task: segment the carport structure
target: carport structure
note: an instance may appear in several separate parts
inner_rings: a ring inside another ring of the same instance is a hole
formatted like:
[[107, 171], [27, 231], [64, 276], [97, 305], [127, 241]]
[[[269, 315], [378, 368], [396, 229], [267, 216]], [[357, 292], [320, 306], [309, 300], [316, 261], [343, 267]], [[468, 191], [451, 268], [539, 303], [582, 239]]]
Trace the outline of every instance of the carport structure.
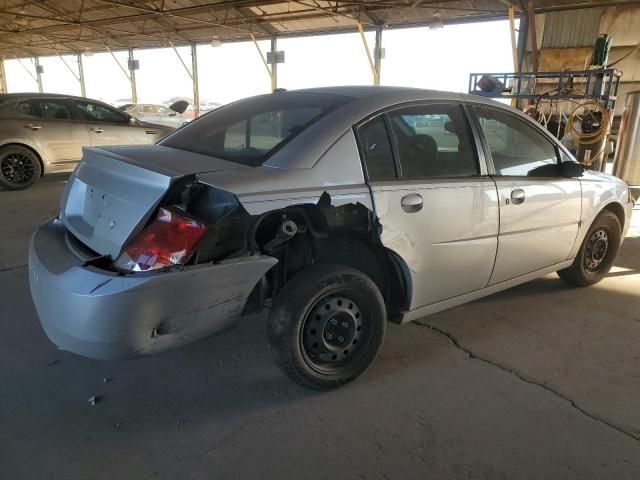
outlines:
[[[569, 289], [554, 275], [426, 318], [401, 328], [390, 323], [385, 348], [367, 377], [342, 390], [321, 395], [295, 388], [275, 369], [264, 335], [264, 317], [251, 316], [234, 332], [174, 352], [130, 362], [97, 362], [57, 350], [45, 337], [29, 296], [27, 248], [32, 231], [57, 213], [66, 176], [49, 175], [31, 189], [20, 192], [0, 191], [0, 293], [0, 380], [0, 479], [242, 479], [249, 478], [484, 479], [537, 480], [541, 478], [620, 479], [637, 480], [640, 469], [640, 354], [638, 344], [640, 333], [640, 225], [638, 210], [614, 270], [601, 285], [590, 289]], [[628, 88], [640, 89], [640, 33], [640, 1], [391, 1], [321, 1], [77, 0], [0, 0], [0, 57], [22, 60], [42, 86], [42, 75], [35, 68], [45, 56], [59, 56], [84, 84], [83, 58], [90, 52], [118, 56], [110, 67], [142, 92], [144, 80], [134, 61], [146, 49], [176, 47], [173, 67], [190, 73], [197, 106], [199, 65], [195, 47], [200, 45], [200, 81], [205, 85], [203, 45], [225, 42], [252, 42], [268, 49], [257, 54], [250, 43], [247, 47], [264, 76], [251, 80], [278, 88], [277, 52], [289, 37], [361, 31], [370, 43], [357, 51], [374, 84], [392, 68], [382, 58], [386, 38], [389, 53], [393, 29], [510, 18], [520, 19], [520, 31], [514, 33], [515, 68], [530, 69], [531, 56], [540, 49], [540, 69], [580, 68], [593, 46], [591, 42], [601, 30], [614, 36], [613, 60], [632, 53], [621, 65]], [[280, 84], [286, 83], [286, 70], [280, 66]]]
[[[194, 105], [199, 106], [197, 44], [210, 43], [215, 46], [223, 42], [254, 41], [265, 67], [273, 91], [278, 87], [277, 64], [285, 59], [278, 52], [277, 38], [360, 31], [370, 68], [373, 84], [379, 84], [383, 51], [383, 33], [384, 29], [417, 26], [439, 27], [444, 24], [510, 18], [512, 22], [514, 60], [521, 68], [527, 43], [536, 43], [535, 15], [586, 8], [639, 5], [638, 1], [621, 1], [615, 2], [564, 0], [525, 0], [441, 1], [367, 0], [331, 1], [300, 0], [292, 1], [266, 0], [238, 0], [220, 1], [186, 0], [163, 1], [85, 0], [39, 1], [10, 0], [0, 2], [0, 54], [4, 58], [32, 58], [36, 69], [32, 74], [42, 92], [42, 68], [38, 57], [58, 55], [80, 83], [80, 91], [85, 95], [82, 53], [129, 50], [126, 66], [114, 59], [130, 83], [133, 103], [137, 101], [135, 70], [139, 67], [135, 57], [136, 49], [171, 47], [176, 53], [178, 61], [192, 81]], [[177, 46], [191, 46], [191, 59], [181, 58]], [[517, 42], [513, 19], [521, 16], [522, 26]], [[262, 52], [258, 44], [259, 40], [270, 40], [270, 52]], [[0, 89], [6, 92], [6, 79], [3, 66], [0, 70]], [[366, 31], [375, 31], [375, 45], [367, 45]], [[75, 69], [63, 56], [76, 55], [77, 65]]]

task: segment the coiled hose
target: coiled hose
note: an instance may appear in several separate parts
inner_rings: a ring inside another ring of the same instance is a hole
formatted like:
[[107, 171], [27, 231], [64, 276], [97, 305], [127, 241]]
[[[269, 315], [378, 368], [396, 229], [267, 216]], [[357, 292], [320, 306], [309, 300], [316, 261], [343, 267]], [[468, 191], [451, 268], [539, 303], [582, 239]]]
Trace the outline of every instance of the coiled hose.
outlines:
[[[610, 122], [610, 113], [599, 101], [591, 100], [579, 104], [572, 112], [568, 119], [567, 125], [564, 132], [570, 132], [578, 144], [583, 145], [591, 145], [596, 144], [605, 138], [608, 133]], [[583, 117], [579, 117], [578, 113], [582, 108], [588, 114], [596, 119], [595, 112], [600, 111], [602, 115], [599, 126], [595, 131], [586, 133], [578, 130], [575, 125], [578, 120], [582, 124]], [[589, 158], [589, 160], [582, 162], [587, 165], [592, 164], [604, 155], [606, 148], [606, 141], [600, 150]]]

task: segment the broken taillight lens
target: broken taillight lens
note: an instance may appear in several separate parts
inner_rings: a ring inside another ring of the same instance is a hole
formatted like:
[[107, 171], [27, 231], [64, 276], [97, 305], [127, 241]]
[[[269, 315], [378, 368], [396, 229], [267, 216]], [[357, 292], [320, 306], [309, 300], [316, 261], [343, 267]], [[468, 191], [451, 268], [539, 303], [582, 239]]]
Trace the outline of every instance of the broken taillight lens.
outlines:
[[184, 264], [189, 261], [195, 250], [196, 245], [207, 230], [206, 226], [198, 220], [192, 219], [161, 207], [155, 219], [129, 242], [114, 263], [116, 269], [132, 272], [142, 272], [154, 270], [170, 266]]

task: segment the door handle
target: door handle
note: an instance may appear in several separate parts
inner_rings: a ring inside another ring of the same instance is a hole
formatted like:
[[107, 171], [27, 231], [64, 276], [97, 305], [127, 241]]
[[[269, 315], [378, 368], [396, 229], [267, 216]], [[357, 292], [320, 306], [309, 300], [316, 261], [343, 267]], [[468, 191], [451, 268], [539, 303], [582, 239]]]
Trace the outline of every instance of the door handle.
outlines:
[[100, 133], [104, 132], [104, 129], [100, 128], [93, 128], [90, 130], [96, 133]]
[[403, 210], [408, 213], [413, 213], [417, 212], [421, 210], [423, 206], [423, 199], [421, 195], [414, 193], [406, 195], [401, 198], [401, 205]]
[[512, 203], [516, 205], [521, 204], [525, 201], [525, 196], [526, 198], [525, 191], [519, 188], [512, 191], [510, 196]]
[[24, 126], [24, 127], [36, 131], [34, 130], [38, 130], [42, 128], [42, 126], [40, 125], [32, 124], [30, 123]]

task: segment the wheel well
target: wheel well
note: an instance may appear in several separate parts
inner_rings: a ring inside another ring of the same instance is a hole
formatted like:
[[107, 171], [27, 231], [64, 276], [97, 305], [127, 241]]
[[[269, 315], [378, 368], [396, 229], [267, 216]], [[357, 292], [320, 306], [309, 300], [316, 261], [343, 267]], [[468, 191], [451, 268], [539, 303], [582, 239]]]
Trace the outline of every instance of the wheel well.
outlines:
[[[252, 250], [256, 249], [278, 258], [279, 262], [267, 275], [269, 287], [268, 296], [274, 298], [282, 286], [298, 273], [310, 265], [322, 263], [331, 263], [344, 265], [361, 271], [374, 281], [382, 293], [388, 312], [388, 318], [392, 321], [399, 321], [403, 312], [409, 308], [410, 287], [403, 261], [379, 242], [378, 235], [377, 220], [372, 211], [360, 204], [349, 204], [336, 207], [317, 205], [297, 206], [269, 213], [255, 223], [249, 241]], [[297, 232], [289, 238], [283, 237], [280, 226], [289, 221], [293, 221], [297, 226]]]
[[619, 221], [622, 229], [624, 228], [625, 222], [625, 215], [624, 210], [621, 204], [617, 202], [613, 202], [606, 205], [603, 209], [610, 211], [616, 215]]
[[360, 271], [372, 279], [382, 294], [387, 308], [388, 318], [393, 321], [398, 320], [402, 312], [408, 308], [407, 284], [402, 269], [391, 252], [379, 245], [374, 244], [357, 236], [343, 235], [324, 238], [300, 237], [289, 244], [290, 249], [283, 259], [281, 266], [287, 271], [285, 283], [297, 273], [312, 264], [330, 263], [344, 265]]
[[33, 148], [28, 145], [20, 143], [15, 142], [11, 142], [3, 145], [0, 148], [1, 148], [9, 146], [17, 146], [28, 149], [29, 150], [35, 155], [39, 162], [41, 167], [41, 178], [44, 174], [44, 164], [42, 159], [39, 153]]

